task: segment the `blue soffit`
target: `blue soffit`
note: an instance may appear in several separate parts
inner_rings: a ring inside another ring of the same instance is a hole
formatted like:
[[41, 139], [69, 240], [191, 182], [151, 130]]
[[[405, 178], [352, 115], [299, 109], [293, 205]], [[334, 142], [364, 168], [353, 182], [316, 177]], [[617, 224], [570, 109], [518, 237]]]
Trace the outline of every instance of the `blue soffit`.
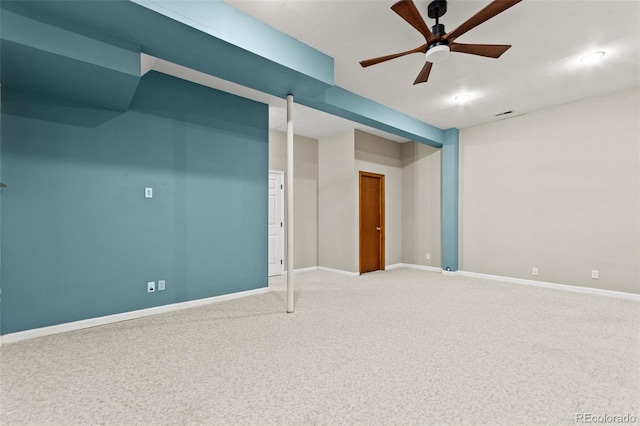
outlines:
[[303, 98], [296, 101], [312, 108], [320, 110], [403, 137], [438, 148], [442, 146], [444, 135], [443, 130], [392, 109], [339, 87], [335, 86], [326, 90], [317, 98]]
[[166, 0], [123, 0], [95, 1], [23, 0], [18, 3], [27, 4], [50, 17], [59, 16], [77, 22], [104, 34], [111, 34], [122, 40], [130, 40], [139, 45], [141, 52], [244, 86], [282, 98], [293, 93], [296, 102], [363, 124], [439, 148], [443, 141], [442, 130], [334, 85], [332, 58], [291, 37], [284, 34], [220, 1]]
[[221, 1], [165, 0], [130, 0], [133, 2], [231, 44], [246, 51], [251, 52], [271, 61], [330, 85], [334, 85], [334, 62], [333, 58], [283, 33]]
[[[52, 16], [59, 15], [87, 25], [99, 31], [138, 43], [143, 53], [279, 97], [284, 98], [289, 94], [304, 95], [316, 94], [333, 86], [333, 59], [220, 2], [214, 1], [185, 1], [184, 3], [198, 3], [202, 7], [213, 7], [218, 21], [225, 25], [248, 26], [248, 32], [257, 40], [252, 51], [237, 46], [240, 31], [225, 31], [217, 36], [193, 27], [195, 21], [176, 13], [171, 17], [128, 0], [93, 1], [23, 0], [19, 3], [26, 3]], [[296, 65], [286, 61], [282, 64], [271, 58], [282, 40], [288, 40], [297, 52]], [[315, 64], [325, 71], [308, 74]], [[163, 7], [175, 3], [162, 2]], [[324, 79], [317, 78], [318, 74], [322, 74]], [[154, 6], [150, 1], [144, 4]]]
[[0, 18], [1, 57], [0, 64], [1, 81], [5, 87], [43, 94], [99, 107], [123, 111], [127, 109], [133, 97], [140, 78], [140, 45], [103, 33], [61, 17], [49, 15], [29, 7], [23, 2], [3, 2]]

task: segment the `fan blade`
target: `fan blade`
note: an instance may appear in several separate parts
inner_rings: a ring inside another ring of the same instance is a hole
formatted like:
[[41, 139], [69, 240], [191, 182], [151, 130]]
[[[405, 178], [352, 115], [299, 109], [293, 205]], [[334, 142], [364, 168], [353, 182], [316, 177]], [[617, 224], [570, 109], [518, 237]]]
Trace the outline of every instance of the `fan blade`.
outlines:
[[412, 0], [401, 0], [393, 5], [391, 9], [422, 34], [425, 38], [428, 44], [437, 39], [432, 33], [419, 12]]
[[417, 48], [407, 51], [389, 55], [370, 59], [366, 60], [360, 61], [361, 67], [367, 67], [373, 65], [393, 59], [410, 54], [415, 53], [426, 53], [427, 43]]
[[420, 83], [427, 82], [433, 64], [430, 62], [426, 62], [413, 84], [415, 85]]
[[443, 36], [443, 40], [447, 40], [452, 41], [472, 29], [522, 1], [523, 0], [495, 0], [466, 21], [457, 28]]
[[487, 57], [494, 58], [498, 58], [512, 46], [508, 45], [501, 45], [479, 44], [461, 44], [453, 42], [454, 43], [450, 43], [450, 50], [453, 52], [463, 53]]

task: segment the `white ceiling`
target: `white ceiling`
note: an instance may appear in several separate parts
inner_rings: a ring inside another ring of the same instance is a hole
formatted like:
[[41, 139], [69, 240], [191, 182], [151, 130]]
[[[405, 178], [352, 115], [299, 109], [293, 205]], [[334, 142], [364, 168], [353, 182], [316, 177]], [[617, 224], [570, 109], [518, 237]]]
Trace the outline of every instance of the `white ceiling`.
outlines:
[[[390, 9], [395, 0], [226, 0], [232, 6], [305, 43], [335, 58], [335, 83], [341, 87], [440, 128], [463, 128], [499, 119], [494, 114], [514, 110], [512, 116], [640, 85], [640, 1], [584, 0], [563, 1], [525, 0], [460, 37], [457, 41], [461, 43], [507, 44], [514, 46], [499, 59], [454, 53], [446, 61], [434, 64], [429, 82], [412, 86], [425, 61], [423, 54], [413, 54], [364, 69], [358, 64], [361, 60], [411, 49], [424, 43], [424, 37]], [[402, 139], [297, 105], [294, 132], [310, 137], [319, 138], [340, 130], [356, 127], [401, 141]], [[271, 128], [285, 130], [285, 101], [221, 81], [202, 83], [271, 104]], [[449, 32], [488, 4], [488, 0], [450, 0], [447, 13], [440, 21]], [[596, 50], [606, 50], [605, 58], [595, 64], [585, 65], [579, 60], [584, 54]], [[414, 0], [429, 26], [435, 23], [426, 16], [428, 1]], [[454, 97], [463, 91], [473, 97], [464, 104], [455, 103]]]

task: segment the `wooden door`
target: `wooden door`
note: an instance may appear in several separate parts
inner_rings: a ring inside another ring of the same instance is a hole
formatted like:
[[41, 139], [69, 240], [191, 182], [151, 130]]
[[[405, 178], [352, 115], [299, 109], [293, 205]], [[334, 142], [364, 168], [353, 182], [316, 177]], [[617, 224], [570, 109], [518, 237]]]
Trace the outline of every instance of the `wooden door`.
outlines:
[[284, 221], [283, 172], [270, 172], [268, 181], [269, 185], [268, 206], [268, 276], [280, 275], [284, 273], [284, 267], [283, 263], [284, 255], [284, 232], [283, 223]]
[[359, 174], [359, 217], [360, 241], [359, 245], [360, 271], [361, 274], [367, 272], [385, 269], [385, 245], [384, 212], [385, 208], [384, 201], [384, 175], [360, 171]]

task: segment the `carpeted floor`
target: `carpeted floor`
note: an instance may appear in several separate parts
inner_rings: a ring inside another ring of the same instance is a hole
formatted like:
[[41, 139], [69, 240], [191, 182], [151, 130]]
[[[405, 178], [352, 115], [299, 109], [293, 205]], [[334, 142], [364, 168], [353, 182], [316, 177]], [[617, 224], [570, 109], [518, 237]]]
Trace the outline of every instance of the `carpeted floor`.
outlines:
[[398, 424], [576, 424], [576, 414], [640, 416], [640, 302], [488, 281], [409, 269], [397, 269], [354, 277], [319, 271], [297, 274], [296, 313], [286, 315], [285, 277], [272, 278], [273, 291], [266, 294], [69, 333], [5, 345], [0, 350], [0, 424], [112, 425], [147, 424], [266, 424]]

